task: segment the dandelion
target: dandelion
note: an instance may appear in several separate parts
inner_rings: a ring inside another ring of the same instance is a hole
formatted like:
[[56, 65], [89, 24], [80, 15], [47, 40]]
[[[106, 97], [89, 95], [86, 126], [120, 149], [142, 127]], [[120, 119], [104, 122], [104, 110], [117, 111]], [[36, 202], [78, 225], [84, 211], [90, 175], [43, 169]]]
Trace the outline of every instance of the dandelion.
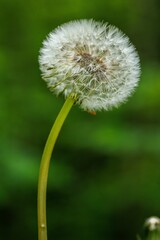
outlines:
[[147, 228], [149, 231], [153, 231], [159, 228], [160, 231], [160, 218], [159, 218], [155, 216], [154, 216], [152, 217], [151, 217], [146, 220], [144, 225], [146, 229]]
[[46, 82], [50, 90], [57, 95], [62, 94], [67, 98], [70, 94], [74, 94], [76, 97], [76, 102], [84, 110], [91, 111], [95, 111], [103, 109], [107, 110], [124, 102], [133, 91], [137, 85], [140, 73], [139, 58], [137, 53], [134, 47], [126, 36], [117, 28], [100, 22], [96, 22], [92, 20], [81, 20], [79, 21], [74, 21], [64, 24], [49, 34], [47, 38], [44, 42], [40, 54], [39, 60], [43, 78]]
[[160, 218], [156, 217], [157, 216], [154, 216], [147, 218], [144, 224], [143, 231], [141, 235], [142, 235], [142, 237], [138, 236], [138, 240], [159, 240], [160, 238]]
[[102, 23], [91, 20], [82, 20], [78, 21], [74, 21], [64, 24], [51, 32], [44, 42], [40, 53], [39, 60], [42, 77], [46, 82], [50, 90], [57, 95], [64, 95], [66, 100], [52, 128], [46, 143], [42, 157], [39, 176], [38, 187], [38, 240], [47, 240], [46, 204], [46, 193], [49, 165], [53, 149], [59, 133], [64, 122], [73, 104], [78, 104], [80, 108], [94, 115], [99, 110], [107, 110], [118, 106], [128, 98], [138, 84], [140, 74], [139, 59], [138, 55], [134, 47], [129, 40], [118, 28]]

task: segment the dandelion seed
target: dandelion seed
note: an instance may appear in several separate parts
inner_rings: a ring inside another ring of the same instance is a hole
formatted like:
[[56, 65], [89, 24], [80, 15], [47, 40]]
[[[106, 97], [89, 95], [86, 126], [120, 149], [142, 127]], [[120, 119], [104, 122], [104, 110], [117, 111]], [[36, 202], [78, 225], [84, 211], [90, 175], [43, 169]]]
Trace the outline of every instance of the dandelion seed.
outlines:
[[40, 68], [42, 72], [42, 77], [46, 82], [50, 90], [57, 95], [62, 94], [67, 98], [70, 94], [74, 94], [76, 97], [76, 102], [84, 111], [94, 112], [101, 109], [108, 110], [115, 106], [116, 107], [127, 99], [131, 94], [137, 85], [139, 80], [140, 73], [139, 58], [137, 53], [134, 47], [126, 36], [117, 28], [113, 26], [92, 20], [81, 20], [77, 21], [72, 21], [61, 26], [51, 32], [44, 42], [39, 56]]

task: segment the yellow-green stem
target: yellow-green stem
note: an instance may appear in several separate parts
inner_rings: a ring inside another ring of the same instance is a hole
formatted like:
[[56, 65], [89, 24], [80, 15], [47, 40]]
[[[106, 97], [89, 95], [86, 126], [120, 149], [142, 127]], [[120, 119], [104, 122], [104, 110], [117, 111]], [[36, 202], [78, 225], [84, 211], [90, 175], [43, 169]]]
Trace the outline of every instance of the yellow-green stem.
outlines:
[[39, 176], [38, 187], [38, 240], [47, 240], [47, 230], [46, 211], [46, 193], [47, 187], [48, 173], [50, 161], [53, 149], [59, 133], [64, 122], [69, 112], [75, 101], [75, 97], [69, 96], [71, 97], [68, 97], [63, 106], [51, 130], [46, 143], [43, 153], [41, 161]]

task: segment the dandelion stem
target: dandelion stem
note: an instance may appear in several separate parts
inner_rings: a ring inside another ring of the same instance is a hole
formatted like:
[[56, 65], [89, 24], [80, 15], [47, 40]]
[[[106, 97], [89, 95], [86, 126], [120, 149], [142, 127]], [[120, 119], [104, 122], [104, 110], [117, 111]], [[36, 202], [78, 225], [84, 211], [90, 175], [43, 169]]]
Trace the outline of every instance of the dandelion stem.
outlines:
[[38, 240], [47, 240], [47, 231], [46, 210], [46, 195], [47, 185], [49, 166], [51, 157], [54, 146], [62, 126], [69, 112], [75, 101], [75, 99], [73, 96], [69, 96], [65, 102], [59, 114], [58, 115], [56, 120], [51, 130], [46, 143], [43, 153], [41, 161], [40, 169], [39, 173], [38, 190]]

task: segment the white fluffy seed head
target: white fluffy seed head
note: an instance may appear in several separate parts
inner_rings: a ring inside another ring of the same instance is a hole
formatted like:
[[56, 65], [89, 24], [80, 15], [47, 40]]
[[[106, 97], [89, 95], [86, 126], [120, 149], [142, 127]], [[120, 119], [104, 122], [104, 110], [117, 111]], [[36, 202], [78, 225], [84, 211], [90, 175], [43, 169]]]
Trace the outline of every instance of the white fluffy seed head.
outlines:
[[57, 95], [62, 94], [67, 97], [71, 94], [76, 94], [76, 101], [82, 109], [89, 111], [94, 111], [103, 109], [107, 110], [124, 102], [136, 87], [140, 76], [139, 57], [133, 45], [129, 41], [128, 37], [123, 34], [119, 29], [113, 26], [92, 20], [81, 20], [77, 21], [72, 21], [61, 26], [51, 32], [44, 42], [39, 56], [40, 68], [42, 72], [42, 77], [46, 82], [50, 90]]
[[145, 221], [145, 226], [144, 224], [145, 228], [146, 228], [150, 231], [153, 231], [157, 229], [160, 229], [160, 218], [154, 216], [149, 218]]

